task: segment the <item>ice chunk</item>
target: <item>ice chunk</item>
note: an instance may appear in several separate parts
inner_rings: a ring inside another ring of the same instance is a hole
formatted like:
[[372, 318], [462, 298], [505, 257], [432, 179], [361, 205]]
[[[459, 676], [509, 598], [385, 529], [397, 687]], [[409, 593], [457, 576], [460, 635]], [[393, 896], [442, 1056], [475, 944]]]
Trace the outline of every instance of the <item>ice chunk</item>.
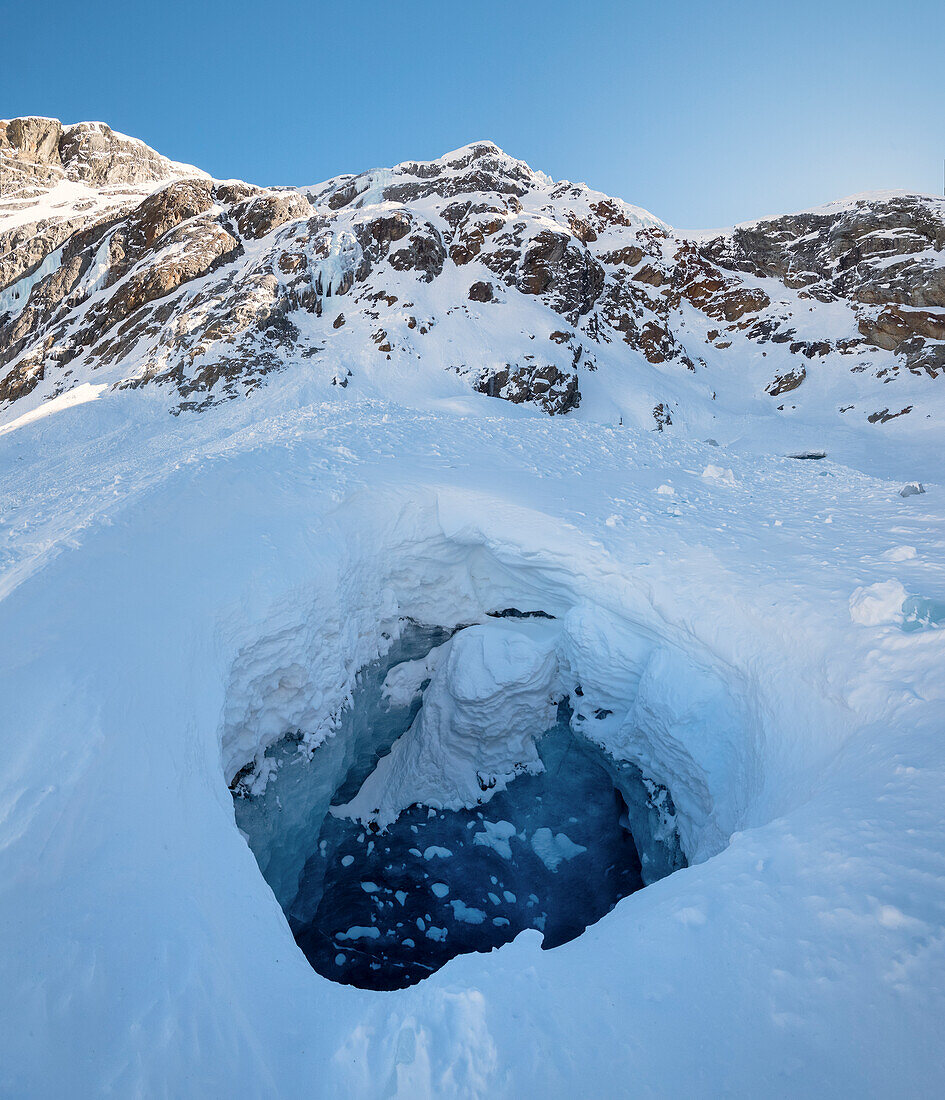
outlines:
[[561, 863], [587, 851], [586, 847], [575, 843], [564, 833], [553, 834], [550, 828], [544, 827], [535, 831], [531, 839], [531, 847], [550, 871], [556, 872]]
[[450, 904], [453, 910], [455, 919], [468, 924], [480, 924], [484, 922], [486, 917], [485, 912], [477, 908], [470, 907], [460, 900], [452, 900]]
[[712, 480], [731, 486], [735, 486], [735, 478], [732, 469], [709, 464], [704, 469], [701, 476], [705, 479]]
[[516, 827], [510, 822], [502, 820], [497, 822], [483, 820], [482, 824], [484, 831], [474, 834], [473, 843], [479, 845], [490, 847], [505, 859], [511, 859], [511, 847], [509, 841], [516, 833]]
[[892, 562], [897, 562], [915, 559], [917, 555], [916, 547], [908, 545], [902, 545], [888, 549], [881, 555], [884, 560]]
[[850, 619], [855, 623], [870, 626], [899, 623], [903, 621], [903, 605], [908, 593], [900, 581], [894, 580], [878, 582], [871, 585], [858, 587], [849, 598]]
[[450, 890], [449, 886], [447, 884], [440, 882], [434, 882], [430, 887], [432, 893], [437, 897], [442, 899], [447, 896]]
[[905, 484], [899, 491], [899, 496], [905, 498], [914, 495], [924, 494], [926, 491], [923, 484], [916, 481]]
[[452, 856], [452, 851], [445, 847], [434, 845], [429, 845], [423, 853], [423, 858], [428, 861], [434, 858], [448, 858]]
[[380, 931], [377, 927], [371, 926], [353, 926], [345, 932], [340, 932], [335, 935], [335, 939], [340, 940], [375, 939], [380, 938]]

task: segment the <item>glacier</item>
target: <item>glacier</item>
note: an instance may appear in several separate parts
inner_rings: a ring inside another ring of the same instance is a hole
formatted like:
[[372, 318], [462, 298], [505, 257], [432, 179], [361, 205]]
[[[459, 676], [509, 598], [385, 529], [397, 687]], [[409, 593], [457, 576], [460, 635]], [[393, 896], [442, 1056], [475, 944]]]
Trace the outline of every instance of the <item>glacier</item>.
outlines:
[[[540, 297], [504, 289], [511, 322], [458, 312], [448, 265], [441, 283], [378, 268], [397, 294], [443, 320], [422, 359], [412, 350], [388, 361], [336, 282], [344, 257], [323, 256], [348, 385], [331, 384], [328, 366], [293, 354], [251, 392], [192, 411], [162, 385], [124, 386], [127, 363], [58, 368], [0, 409], [0, 1093], [12, 1096], [936, 1096], [945, 1088], [945, 510], [937, 380], [903, 372], [915, 420], [866, 418], [868, 383], [783, 345], [763, 350], [735, 333], [733, 354], [709, 353], [718, 389], [632, 349], [603, 343], [598, 368], [581, 369], [585, 399], [564, 416], [494, 399], [441, 369], [457, 359], [490, 362], [560, 316]], [[763, 385], [800, 354], [812, 374], [795, 405], [776, 415]], [[651, 408], [666, 396], [690, 394], [687, 413], [656, 430]], [[856, 389], [861, 420], [844, 422], [827, 402]], [[409, 981], [379, 980], [371, 967], [410, 964]], [[315, 948], [305, 938], [325, 918], [331, 945]], [[806, 298], [799, 335], [821, 338]], [[388, 177], [376, 173], [361, 200], [375, 202]], [[80, 312], [56, 320], [72, 338]]]
[[[130, 393], [71, 407], [1, 437], [7, 487], [30, 485], [30, 498], [8, 498], [4, 596], [0, 604], [3, 835], [0, 910], [9, 948], [3, 951], [3, 1091], [100, 1092], [293, 1094], [310, 1086], [327, 1095], [559, 1094], [562, 1081], [617, 1096], [633, 1080], [643, 1091], [721, 1089], [789, 1095], [814, 1080], [841, 1093], [924, 1090], [938, 1078], [943, 915], [941, 630], [855, 622], [848, 607], [854, 589], [895, 579], [910, 593], [941, 592], [943, 513], [932, 477], [927, 494], [901, 499], [877, 452], [873, 471], [792, 461], [728, 447], [734, 486], [701, 477], [716, 447], [611, 427], [512, 415], [476, 418], [388, 403], [307, 402], [303, 383], [295, 393], [266, 393], [269, 408], [209, 410], [196, 429], [158, 429]], [[632, 894], [574, 940], [545, 952], [540, 931], [527, 929], [493, 953], [461, 954], [414, 987], [383, 993], [336, 984], [311, 969], [235, 820], [229, 786], [242, 767], [293, 730], [329, 749], [362, 669], [388, 651], [399, 622], [472, 623], [506, 607], [543, 610], [568, 627], [568, 662], [585, 695], [571, 699], [604, 748], [671, 792], [687, 866]], [[906, 543], [916, 556], [891, 562], [885, 554]]]

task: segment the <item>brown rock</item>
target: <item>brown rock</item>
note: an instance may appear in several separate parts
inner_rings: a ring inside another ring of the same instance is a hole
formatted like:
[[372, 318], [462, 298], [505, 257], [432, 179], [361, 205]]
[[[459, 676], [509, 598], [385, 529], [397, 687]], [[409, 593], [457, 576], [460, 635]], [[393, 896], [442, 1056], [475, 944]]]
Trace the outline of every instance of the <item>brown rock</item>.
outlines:
[[309, 217], [312, 213], [312, 209], [306, 198], [294, 191], [270, 191], [245, 200], [234, 209], [233, 213], [239, 233], [243, 238], [260, 239], [286, 222]]
[[643, 259], [645, 254], [642, 249], [634, 245], [627, 245], [629, 246], [600, 255], [601, 262], [614, 265], [624, 265], [630, 267], [636, 267]]
[[635, 281], [656, 287], [662, 286], [664, 280], [664, 276], [663, 272], [648, 263], [632, 276]]
[[936, 340], [945, 340], [945, 315], [925, 311], [913, 310], [894, 305], [886, 308], [875, 318], [865, 317], [860, 319], [858, 327], [866, 342], [889, 351], [895, 351], [902, 342], [912, 336], [921, 336]]
[[493, 285], [489, 282], [480, 282], [472, 283], [468, 295], [469, 300], [482, 303], [489, 302], [494, 300], [494, 290]]
[[802, 384], [806, 377], [806, 369], [802, 367], [777, 376], [766, 387], [766, 392], [773, 396], [779, 396], [784, 393], [795, 390]]

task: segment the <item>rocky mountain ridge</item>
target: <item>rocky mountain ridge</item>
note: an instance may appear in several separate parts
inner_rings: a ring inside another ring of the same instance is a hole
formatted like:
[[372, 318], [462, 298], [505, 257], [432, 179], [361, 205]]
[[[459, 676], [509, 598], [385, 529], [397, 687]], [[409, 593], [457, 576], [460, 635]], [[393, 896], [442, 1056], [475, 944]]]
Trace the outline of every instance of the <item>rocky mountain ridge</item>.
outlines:
[[198, 409], [250, 392], [282, 370], [303, 370], [318, 385], [401, 392], [414, 386], [452, 396], [474, 392], [558, 414], [631, 417], [660, 431], [685, 422], [716, 403], [744, 410], [881, 424], [914, 413], [937, 422], [945, 410], [938, 380], [945, 371], [945, 199], [898, 193], [865, 196], [712, 234], [682, 235], [651, 214], [580, 184], [553, 181], [487, 142], [474, 143], [441, 158], [337, 178], [309, 188], [262, 188], [235, 181], [216, 181], [96, 122], [64, 127], [55, 120], [28, 118], [0, 124], [0, 413], [55, 398], [86, 382], [114, 389], [161, 386], [172, 412]]

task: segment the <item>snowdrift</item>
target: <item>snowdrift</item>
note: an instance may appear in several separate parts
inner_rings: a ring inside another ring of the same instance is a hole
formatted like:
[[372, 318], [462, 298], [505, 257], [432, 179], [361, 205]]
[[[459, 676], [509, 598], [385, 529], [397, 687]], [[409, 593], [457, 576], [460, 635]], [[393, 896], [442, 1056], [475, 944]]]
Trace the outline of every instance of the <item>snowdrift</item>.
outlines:
[[[73, 406], [2, 437], [11, 484], [32, 484], [29, 502], [9, 496], [6, 589], [0, 605], [2, 872], [3, 1092], [25, 1094], [466, 1095], [560, 1095], [569, 1091], [789, 1095], [828, 1088], [840, 1093], [933, 1092], [943, 1079], [936, 1023], [942, 999], [942, 637], [934, 625], [854, 622], [849, 600], [855, 589], [895, 579], [914, 597], [940, 592], [942, 520], [936, 492], [901, 498], [898, 484], [839, 466], [725, 453], [730, 482], [701, 476], [720, 449], [602, 425], [464, 417], [379, 403], [307, 403], [304, 387], [241, 414], [235, 405], [206, 413], [197, 432], [156, 429], [134, 395]], [[593, 726], [608, 750], [671, 789], [689, 866], [633, 894], [576, 940], [547, 952], [533, 931], [492, 953], [460, 956], [415, 987], [381, 994], [331, 983], [310, 968], [235, 821], [228, 783], [269, 744], [296, 727], [329, 740], [362, 668], [383, 652], [405, 618], [452, 627], [510, 607], [553, 614], [588, 707], [612, 712]]]

